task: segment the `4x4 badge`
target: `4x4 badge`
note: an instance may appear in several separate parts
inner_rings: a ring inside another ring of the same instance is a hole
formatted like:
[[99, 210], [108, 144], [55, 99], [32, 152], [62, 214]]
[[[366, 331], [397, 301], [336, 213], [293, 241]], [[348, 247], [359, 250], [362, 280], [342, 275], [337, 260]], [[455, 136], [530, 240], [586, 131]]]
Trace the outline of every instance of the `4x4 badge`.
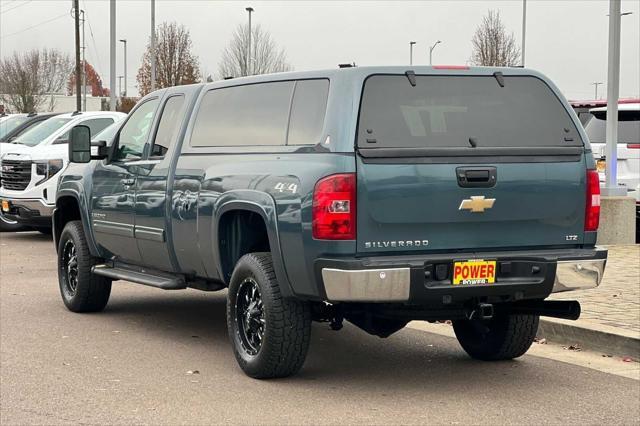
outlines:
[[472, 212], [484, 212], [484, 210], [492, 208], [493, 204], [495, 203], [495, 199], [487, 199], [483, 196], [471, 196], [470, 199], [463, 199], [459, 207], [459, 210], [469, 210]]

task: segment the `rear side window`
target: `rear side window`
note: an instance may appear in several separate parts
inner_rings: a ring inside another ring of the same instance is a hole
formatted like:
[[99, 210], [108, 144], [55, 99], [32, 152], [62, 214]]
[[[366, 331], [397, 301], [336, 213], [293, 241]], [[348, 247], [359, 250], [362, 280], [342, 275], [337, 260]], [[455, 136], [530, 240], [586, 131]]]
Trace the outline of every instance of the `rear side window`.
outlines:
[[287, 141], [288, 145], [299, 145], [316, 144], [321, 142], [322, 132], [327, 103], [329, 87], [329, 80], [325, 79], [320, 79], [316, 80], [301, 80], [296, 83], [294, 96], [291, 111], [288, 137]]
[[100, 118], [96, 119], [92, 119], [81, 123], [81, 124], [90, 127], [91, 135], [95, 135], [99, 133], [107, 127], [114, 123], [114, 119], [110, 118]]
[[180, 126], [181, 119], [183, 116], [184, 96], [173, 96], [166, 101], [160, 120], [151, 155], [155, 157], [162, 157], [167, 153], [171, 145], [175, 142]]
[[194, 123], [190, 144], [194, 147], [272, 145], [285, 145], [290, 102], [294, 85], [293, 81], [286, 81], [231, 87], [211, 90], [204, 95]]
[[[640, 143], [640, 110], [636, 111], [619, 111], [618, 116], [618, 143], [624, 144], [635, 143]], [[606, 143], [606, 111], [592, 112], [593, 118], [586, 123], [585, 130], [591, 143]]]
[[[100, 132], [110, 125], [114, 123], [114, 120], [110, 118], [100, 118], [96, 119], [89, 119], [81, 122], [77, 124], [89, 127], [90, 133], [92, 137]], [[63, 141], [68, 142], [69, 136], [71, 130], [67, 130], [64, 134], [57, 138], [57, 141]]]
[[494, 76], [416, 76], [416, 85], [412, 86], [405, 75], [373, 75], [366, 80], [362, 96], [358, 132], [358, 146], [365, 148], [440, 148], [471, 147], [470, 137], [478, 147], [527, 147], [582, 146], [576, 127], [561, 102], [544, 82], [534, 77], [504, 77], [504, 87], [500, 87]]

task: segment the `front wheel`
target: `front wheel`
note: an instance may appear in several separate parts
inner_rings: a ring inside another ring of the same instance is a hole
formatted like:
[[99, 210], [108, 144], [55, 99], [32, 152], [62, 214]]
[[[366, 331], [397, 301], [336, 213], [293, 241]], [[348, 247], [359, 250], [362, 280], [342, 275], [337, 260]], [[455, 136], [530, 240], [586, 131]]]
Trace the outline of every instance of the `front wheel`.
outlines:
[[103, 310], [109, 299], [112, 281], [105, 277], [93, 274], [91, 270], [98, 260], [90, 254], [81, 221], [71, 221], [63, 228], [58, 247], [58, 267], [59, 287], [64, 304], [72, 312], [95, 312]]
[[301, 301], [283, 299], [273, 268], [272, 259], [270, 253], [253, 253], [243, 256], [236, 264], [229, 287], [227, 305], [227, 323], [229, 336], [238, 363], [247, 376], [259, 379], [273, 378], [290, 376], [298, 372], [304, 363], [310, 342], [311, 316], [309, 304]]
[[453, 321], [454, 332], [462, 348], [473, 358], [487, 361], [504, 360], [516, 358], [525, 354], [533, 342], [537, 332], [540, 317], [536, 315], [500, 315], [488, 320], [457, 320]]

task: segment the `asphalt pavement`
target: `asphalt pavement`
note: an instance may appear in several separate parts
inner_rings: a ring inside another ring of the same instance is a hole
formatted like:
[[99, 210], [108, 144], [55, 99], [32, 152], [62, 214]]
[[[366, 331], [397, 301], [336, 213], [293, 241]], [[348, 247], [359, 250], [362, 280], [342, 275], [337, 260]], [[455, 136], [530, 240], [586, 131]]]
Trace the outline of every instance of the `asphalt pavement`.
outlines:
[[307, 363], [296, 377], [262, 382], [246, 377], [237, 366], [227, 338], [225, 322], [225, 292], [205, 293], [194, 290], [169, 292], [122, 282], [114, 283], [111, 299], [105, 311], [98, 314], [73, 314], [65, 309], [58, 292], [54, 248], [49, 238], [35, 233], [0, 234], [0, 424], [211, 424], [230, 423], [253, 424], [572, 424], [638, 424], [640, 420], [640, 382], [552, 357], [527, 355], [515, 361], [486, 363], [469, 359], [453, 338], [408, 328], [385, 340], [371, 336], [349, 325], [339, 332], [331, 331], [326, 324], [315, 324]]

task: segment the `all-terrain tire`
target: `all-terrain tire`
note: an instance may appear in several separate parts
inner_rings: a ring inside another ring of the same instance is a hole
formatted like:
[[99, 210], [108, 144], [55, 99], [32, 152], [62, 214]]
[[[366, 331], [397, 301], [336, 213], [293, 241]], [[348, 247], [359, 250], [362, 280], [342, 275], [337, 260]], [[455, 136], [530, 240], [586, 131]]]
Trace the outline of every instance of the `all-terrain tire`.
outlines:
[[[270, 253], [252, 253], [244, 256], [237, 262], [230, 283], [227, 302], [227, 323], [229, 335], [238, 364], [248, 376], [259, 379], [286, 377], [297, 373], [304, 364], [310, 341], [311, 315], [309, 304], [305, 302], [283, 298], [275, 274]], [[254, 339], [247, 337], [249, 333]], [[261, 331], [262, 337], [258, 339]]]
[[464, 350], [473, 358], [486, 361], [505, 360], [516, 358], [525, 354], [533, 342], [538, 329], [539, 315], [500, 315], [488, 320], [453, 320], [453, 326], [457, 339]]
[[92, 256], [89, 250], [81, 221], [72, 221], [67, 223], [62, 232], [58, 247], [58, 267], [59, 287], [64, 304], [72, 312], [96, 312], [104, 309], [109, 299], [112, 281], [111, 279], [93, 274], [90, 270], [99, 260]]

